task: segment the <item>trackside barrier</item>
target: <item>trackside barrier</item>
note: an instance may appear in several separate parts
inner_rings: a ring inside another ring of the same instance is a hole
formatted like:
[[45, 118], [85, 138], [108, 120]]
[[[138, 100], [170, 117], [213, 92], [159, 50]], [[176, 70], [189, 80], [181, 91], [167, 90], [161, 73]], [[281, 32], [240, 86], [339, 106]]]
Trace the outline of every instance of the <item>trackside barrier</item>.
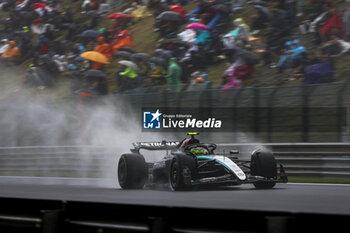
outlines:
[[[51, 182], [57, 180], [58, 183], [71, 184], [75, 183], [69, 178], [79, 178], [81, 184], [97, 184], [102, 179], [114, 179], [114, 177], [106, 177], [106, 171], [115, 171], [118, 157], [117, 148], [111, 148], [87, 146], [59, 146], [55, 147], [4, 147], [0, 148], [0, 181], [3, 180], [10, 182], [20, 176], [23, 183], [32, 178], [38, 177], [45, 183], [45, 178], [49, 178]], [[266, 143], [262, 144], [256, 143], [245, 143], [241, 144], [218, 144], [217, 153], [223, 152], [228, 154], [230, 149], [237, 148], [240, 152], [238, 157], [249, 160], [251, 152], [257, 149], [271, 150], [275, 155], [279, 163], [284, 164], [288, 176], [309, 177], [321, 177], [350, 178], [350, 143]]]
[[[233, 209], [214, 209], [166, 206], [155, 206], [123, 204], [97, 202], [50, 200], [18, 199], [0, 198], [1, 211], [0, 218], [0, 232], [52, 233], [100, 232], [121, 233], [130, 232], [167, 233], [206, 233], [210, 232], [225, 233], [231, 232], [244, 233], [250, 232], [261, 233], [320, 232], [331, 232], [335, 225], [339, 227], [346, 227], [349, 216], [324, 214], [306, 214], [295, 212], [291, 213], [287, 212], [245, 210]], [[203, 219], [210, 219], [210, 221], [203, 221]]]

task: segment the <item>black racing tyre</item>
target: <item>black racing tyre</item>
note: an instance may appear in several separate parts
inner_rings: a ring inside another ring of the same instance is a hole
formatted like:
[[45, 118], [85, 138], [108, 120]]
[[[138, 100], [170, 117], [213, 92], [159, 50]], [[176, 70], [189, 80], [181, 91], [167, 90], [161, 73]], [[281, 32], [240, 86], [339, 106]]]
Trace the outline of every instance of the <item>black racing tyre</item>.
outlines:
[[258, 181], [253, 183], [254, 186], [259, 189], [270, 189], [274, 187], [276, 183], [274, 180], [277, 178], [277, 166], [275, 158], [271, 152], [257, 151], [251, 155], [251, 162], [250, 166], [251, 170], [251, 175], [256, 176], [261, 176], [265, 178], [270, 181]]
[[188, 155], [176, 155], [173, 159], [171, 163], [170, 169], [169, 180], [170, 186], [173, 191], [179, 191], [190, 190], [192, 186], [191, 185], [191, 181], [195, 174], [195, 167], [196, 167], [195, 163], [194, 158]]
[[148, 177], [148, 167], [143, 156], [139, 154], [123, 154], [120, 158], [118, 165], [118, 180], [121, 187], [121, 188], [126, 189], [141, 189], [143, 188]]

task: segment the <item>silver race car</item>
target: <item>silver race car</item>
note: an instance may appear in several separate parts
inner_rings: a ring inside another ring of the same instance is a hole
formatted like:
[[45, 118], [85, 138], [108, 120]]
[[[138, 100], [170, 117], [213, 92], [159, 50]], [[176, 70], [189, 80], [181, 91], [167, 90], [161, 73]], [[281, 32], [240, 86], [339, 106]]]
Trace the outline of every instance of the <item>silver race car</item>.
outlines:
[[[195, 136], [199, 133], [187, 133], [190, 137], [180, 141], [144, 142], [137, 142], [133, 143], [134, 148], [129, 153], [121, 155], [118, 165], [118, 177], [121, 188], [126, 189], [141, 189], [145, 187], [151, 188], [160, 185], [170, 185], [171, 190], [189, 190], [199, 186], [224, 186], [239, 185], [249, 183], [260, 189], [269, 189], [274, 187], [278, 183], [286, 183], [288, 179], [282, 164], [277, 165], [275, 158], [271, 152], [259, 150], [252, 151], [251, 160], [242, 160], [237, 157], [238, 150], [231, 150], [229, 154], [215, 154], [216, 144], [202, 144]], [[163, 159], [155, 162], [145, 162], [145, 158], [140, 152], [141, 149], [152, 151], [165, 151]]]

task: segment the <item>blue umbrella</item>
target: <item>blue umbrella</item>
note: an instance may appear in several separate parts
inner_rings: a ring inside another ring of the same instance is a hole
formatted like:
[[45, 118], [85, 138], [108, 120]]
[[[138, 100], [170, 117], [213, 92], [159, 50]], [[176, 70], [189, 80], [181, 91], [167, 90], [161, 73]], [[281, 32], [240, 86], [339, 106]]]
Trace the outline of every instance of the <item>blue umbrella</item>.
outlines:
[[95, 39], [99, 37], [100, 35], [101, 34], [97, 31], [93, 30], [85, 30], [87, 31], [82, 32], [81, 37], [89, 38], [93, 38]]

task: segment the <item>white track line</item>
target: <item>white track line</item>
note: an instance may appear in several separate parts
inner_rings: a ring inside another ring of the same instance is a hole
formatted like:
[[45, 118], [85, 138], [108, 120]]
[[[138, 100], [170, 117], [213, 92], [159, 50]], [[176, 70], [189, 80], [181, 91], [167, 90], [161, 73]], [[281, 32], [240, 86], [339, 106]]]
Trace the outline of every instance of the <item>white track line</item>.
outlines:
[[339, 184], [323, 183], [286, 183], [289, 185], [300, 185], [315, 186], [341, 186], [350, 187], [350, 184]]
[[58, 177], [35, 177], [13, 176], [0, 176], [0, 183], [5, 183], [9, 184], [13, 183], [18, 184], [32, 184], [55, 185], [64, 185], [83, 186], [106, 187], [114, 187], [116, 182], [116, 181], [111, 179], [95, 178], [80, 178]]

